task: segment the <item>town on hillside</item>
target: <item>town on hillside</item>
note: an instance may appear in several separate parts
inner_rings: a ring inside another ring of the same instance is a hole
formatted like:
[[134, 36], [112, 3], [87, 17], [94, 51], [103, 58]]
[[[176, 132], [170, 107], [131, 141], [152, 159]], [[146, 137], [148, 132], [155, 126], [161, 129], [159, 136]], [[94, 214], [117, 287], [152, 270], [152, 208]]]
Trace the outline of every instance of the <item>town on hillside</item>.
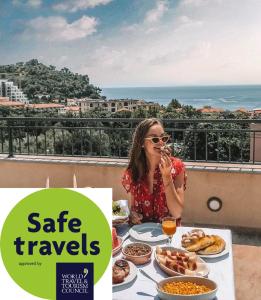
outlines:
[[[159, 103], [155, 102], [151, 102], [139, 99], [110, 99], [108, 100], [104, 97], [95, 99], [88, 97], [78, 98], [56, 99], [46, 102], [51, 96], [47, 94], [36, 94], [33, 100], [37, 100], [37, 103], [28, 98], [21, 88], [20, 88], [12, 81], [5, 79], [0, 79], [0, 106], [10, 108], [23, 108], [38, 112], [49, 112], [54, 111], [61, 115], [65, 115], [69, 113], [74, 116], [78, 116], [82, 113], [97, 109], [106, 111], [113, 113], [126, 111], [127, 112], [133, 112], [138, 109], [147, 110], [153, 109], [160, 110], [161, 107]], [[215, 114], [224, 112], [224, 110], [220, 108], [214, 108], [209, 106], [205, 106], [196, 110], [204, 114]], [[261, 108], [250, 111], [243, 108], [241, 108], [235, 111], [247, 114], [251, 117], [261, 115]], [[176, 109], [177, 112], [181, 111], [182, 107]]]

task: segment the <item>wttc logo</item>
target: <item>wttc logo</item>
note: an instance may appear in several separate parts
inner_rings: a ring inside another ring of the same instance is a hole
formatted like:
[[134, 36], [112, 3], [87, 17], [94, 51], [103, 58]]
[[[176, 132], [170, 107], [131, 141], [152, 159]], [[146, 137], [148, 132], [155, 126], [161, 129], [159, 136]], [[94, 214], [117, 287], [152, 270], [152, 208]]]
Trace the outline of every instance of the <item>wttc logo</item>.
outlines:
[[94, 275], [93, 268], [93, 263], [56, 263], [56, 300], [93, 300], [94, 278], [93, 280]]

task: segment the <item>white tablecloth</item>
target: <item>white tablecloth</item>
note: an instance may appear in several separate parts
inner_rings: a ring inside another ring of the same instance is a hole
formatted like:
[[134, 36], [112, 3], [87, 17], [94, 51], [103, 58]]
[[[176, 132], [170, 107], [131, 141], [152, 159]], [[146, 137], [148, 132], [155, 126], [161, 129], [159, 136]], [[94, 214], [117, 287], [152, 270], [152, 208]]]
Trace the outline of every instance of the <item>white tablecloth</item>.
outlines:
[[[233, 263], [231, 230], [204, 228], [204, 231], [208, 234], [216, 234], [222, 237], [226, 242], [229, 252], [228, 254], [222, 257], [205, 259], [210, 271], [208, 277], [216, 282], [218, 286], [218, 290], [216, 300], [235, 300], [234, 278]], [[153, 282], [138, 271], [136, 279], [132, 282], [122, 287], [113, 288], [113, 299], [115, 300], [156, 299], [158, 300], [156, 288]], [[152, 259], [150, 263], [142, 266], [137, 266], [138, 269], [142, 268], [156, 280], [160, 280], [165, 278], [168, 276], [159, 268], [152, 255]], [[179, 227], [173, 239], [173, 246], [180, 248], [181, 237], [183, 233], [186, 233], [193, 228], [188, 227]], [[119, 229], [119, 235], [126, 237], [128, 233], [120, 228]], [[128, 238], [124, 243], [129, 243], [132, 239]], [[116, 256], [116, 258], [121, 258], [121, 253]]]

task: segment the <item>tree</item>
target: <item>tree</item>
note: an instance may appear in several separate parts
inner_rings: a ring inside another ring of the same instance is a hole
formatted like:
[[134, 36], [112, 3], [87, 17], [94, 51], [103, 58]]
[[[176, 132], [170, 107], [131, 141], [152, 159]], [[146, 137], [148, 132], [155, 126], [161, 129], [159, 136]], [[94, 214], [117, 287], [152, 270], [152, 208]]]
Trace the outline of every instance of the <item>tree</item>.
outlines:
[[178, 100], [176, 99], [172, 99], [170, 103], [168, 104], [167, 109], [168, 111], [172, 111], [170, 110], [181, 108], [182, 106]]

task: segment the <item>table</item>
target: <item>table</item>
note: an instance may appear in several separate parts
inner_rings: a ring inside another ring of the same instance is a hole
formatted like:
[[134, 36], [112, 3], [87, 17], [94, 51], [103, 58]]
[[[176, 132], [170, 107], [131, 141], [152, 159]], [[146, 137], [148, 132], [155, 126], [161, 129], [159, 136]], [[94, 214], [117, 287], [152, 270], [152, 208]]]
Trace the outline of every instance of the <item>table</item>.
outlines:
[[[208, 278], [213, 280], [217, 283], [218, 287], [217, 295], [215, 300], [235, 300], [234, 275], [233, 266], [232, 243], [231, 231], [226, 229], [216, 229], [204, 228], [203, 231], [211, 231], [211, 234], [215, 234], [221, 236], [226, 241], [229, 251], [227, 255], [217, 258], [204, 258], [210, 270]], [[138, 270], [136, 279], [132, 282], [124, 286], [113, 288], [113, 299], [117, 300], [156, 299], [158, 300], [155, 284], [149, 279], [142, 274]], [[154, 254], [153, 252], [151, 262], [145, 265], [137, 266], [138, 269], [142, 268], [156, 280], [160, 280], [168, 277], [158, 266], [154, 259]], [[196, 227], [178, 227], [173, 239], [172, 246], [180, 248], [181, 235]], [[128, 236], [129, 226], [121, 226], [116, 230], [121, 237], [126, 238], [124, 244], [135, 241]], [[121, 252], [114, 258], [121, 258]], [[167, 243], [165, 242], [160, 244], [163, 245]], [[157, 246], [153, 245], [151, 246], [154, 248]]]

